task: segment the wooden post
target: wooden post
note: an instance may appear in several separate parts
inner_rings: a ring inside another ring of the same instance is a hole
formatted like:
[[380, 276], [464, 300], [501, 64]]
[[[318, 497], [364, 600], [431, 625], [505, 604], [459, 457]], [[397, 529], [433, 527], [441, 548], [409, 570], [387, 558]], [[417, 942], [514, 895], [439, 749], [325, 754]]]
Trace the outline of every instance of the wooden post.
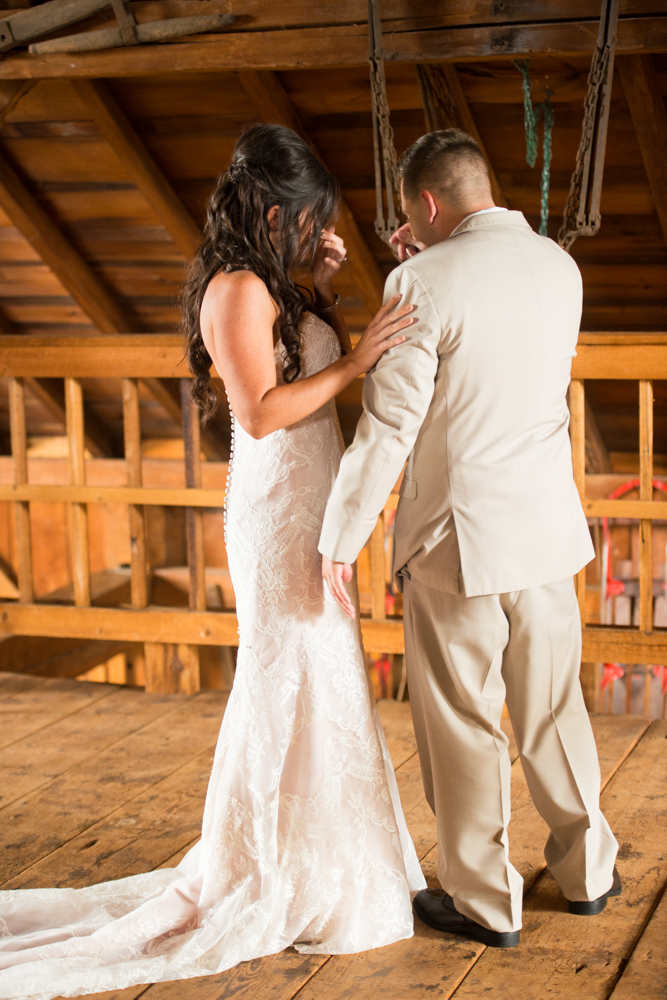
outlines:
[[[123, 402], [124, 448], [128, 487], [142, 487], [141, 437], [138, 380], [124, 377], [122, 384]], [[129, 513], [131, 557], [131, 603], [134, 608], [144, 608], [148, 602], [148, 584], [145, 515], [143, 506], [129, 504]]]
[[[70, 481], [72, 485], [85, 485], [85, 456], [83, 402], [81, 383], [79, 379], [69, 377], [65, 379], [65, 395], [67, 434], [69, 450]], [[86, 504], [75, 502], [70, 505], [70, 516], [72, 543], [72, 571], [75, 605], [80, 606], [90, 606], [90, 582], [88, 529]]]
[[[206, 611], [206, 591], [203, 526], [203, 509], [194, 507], [185, 507], [187, 549], [189, 573], [189, 606], [191, 610]], [[185, 470], [186, 488], [201, 488], [201, 442], [199, 412], [191, 397], [191, 379], [183, 378], [180, 382], [182, 417], [185, 458]], [[200, 689], [199, 649], [197, 646], [179, 647], [179, 659], [183, 666], [180, 684], [180, 689], [189, 693]]]
[[199, 647], [195, 645], [147, 642], [144, 644], [145, 662], [145, 688], [148, 693], [192, 694], [197, 692], [200, 688], [199, 661]]
[[[9, 386], [9, 399], [11, 434], [11, 447], [14, 464], [14, 485], [23, 485], [28, 483], [27, 456], [27, 443], [25, 413], [25, 393], [24, 380], [19, 378], [11, 378]], [[32, 603], [34, 599], [30, 518], [29, 503], [19, 501], [14, 504], [17, 557], [17, 569], [19, 600], [23, 603]]]
[[[585, 396], [583, 379], [572, 379], [570, 386], [569, 400], [571, 420], [571, 438], [574, 480], [582, 500], [585, 496]], [[586, 571], [585, 566], [576, 576], [576, 586], [582, 625], [584, 629], [586, 620]]]
[[[639, 380], [640, 467], [640, 500], [650, 502], [653, 498], [653, 384], [651, 380]], [[652, 519], [641, 519], [639, 526], [640, 548], [639, 585], [640, 629], [644, 632], [651, 632], [653, 628], [653, 525]]]
[[[191, 610], [206, 610], [206, 594], [203, 537], [203, 512], [201, 508], [186, 507], [187, 548], [190, 578], [189, 595], [189, 605]], [[200, 428], [198, 411], [190, 396], [190, 379], [183, 377], [180, 381], [182, 408], [183, 433], [185, 450], [185, 470], [186, 488], [201, 488]]]

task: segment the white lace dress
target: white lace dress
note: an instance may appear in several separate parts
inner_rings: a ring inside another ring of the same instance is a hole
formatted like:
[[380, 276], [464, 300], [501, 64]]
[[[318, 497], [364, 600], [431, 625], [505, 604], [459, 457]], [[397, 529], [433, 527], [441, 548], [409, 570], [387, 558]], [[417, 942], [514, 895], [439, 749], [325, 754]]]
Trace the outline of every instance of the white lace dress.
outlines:
[[[230, 569], [237, 597], [240, 642], [236, 678], [223, 721], [206, 800], [201, 840], [178, 866], [81, 889], [43, 889], [0, 892], [0, 998], [39, 1000], [121, 989], [132, 985], [208, 975], [291, 946], [304, 953], [351, 953], [388, 944], [412, 935], [411, 893], [426, 885], [403, 818], [391, 762], [365, 669], [358, 624], [351, 622], [323, 589], [317, 545], [326, 502], [338, 468], [342, 445], [333, 401], [299, 423], [256, 442], [238, 424], [227, 506], [227, 541]], [[336, 360], [341, 350], [330, 326], [308, 313], [303, 325], [303, 376], [312, 374]], [[280, 343], [275, 351], [279, 379], [283, 368]]]

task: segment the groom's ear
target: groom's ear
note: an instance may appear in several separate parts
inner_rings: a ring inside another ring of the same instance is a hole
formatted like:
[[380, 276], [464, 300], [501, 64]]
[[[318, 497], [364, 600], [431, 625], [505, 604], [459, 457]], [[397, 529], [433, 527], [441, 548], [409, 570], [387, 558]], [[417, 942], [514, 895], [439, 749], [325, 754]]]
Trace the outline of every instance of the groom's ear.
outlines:
[[438, 214], [439, 209], [436, 201], [433, 195], [427, 190], [420, 191], [420, 199], [427, 212], [429, 224], [433, 225]]

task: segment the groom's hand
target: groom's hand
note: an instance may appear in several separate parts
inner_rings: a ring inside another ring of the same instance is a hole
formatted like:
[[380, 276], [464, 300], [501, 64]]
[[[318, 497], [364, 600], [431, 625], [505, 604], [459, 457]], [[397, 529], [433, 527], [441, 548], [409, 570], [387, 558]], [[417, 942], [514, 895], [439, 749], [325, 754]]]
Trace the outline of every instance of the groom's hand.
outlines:
[[428, 247], [424, 244], [414, 238], [411, 231], [410, 222], [404, 224], [395, 231], [390, 238], [389, 243], [396, 248], [398, 259], [402, 262], [414, 256]]
[[335, 600], [351, 620], [355, 618], [355, 609], [344, 585], [351, 581], [353, 574], [352, 565], [344, 563], [333, 562], [328, 556], [322, 555], [322, 576]]

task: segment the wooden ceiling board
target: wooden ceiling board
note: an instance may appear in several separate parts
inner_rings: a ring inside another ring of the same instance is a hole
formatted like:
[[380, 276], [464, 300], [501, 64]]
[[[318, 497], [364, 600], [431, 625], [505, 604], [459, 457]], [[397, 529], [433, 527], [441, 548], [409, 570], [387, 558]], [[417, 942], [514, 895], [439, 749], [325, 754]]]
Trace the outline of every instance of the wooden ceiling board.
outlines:
[[[227, 112], [233, 115], [251, 117], [255, 114], [255, 108], [241, 85], [235, 72], [222, 72], [129, 78], [112, 81], [112, 91], [136, 127], [142, 119], [153, 119], [177, 117], [223, 115]], [[197, 4], [205, 4], [207, 0], [196, 0]]]
[[0, 261], [19, 261], [26, 262], [31, 261], [40, 262], [40, 258], [27, 240], [18, 231], [14, 226], [10, 225], [4, 226], [0, 225]]
[[119, 189], [103, 186], [95, 190], [55, 190], [42, 188], [39, 192], [42, 203], [48, 206], [56, 216], [71, 221], [100, 218], [111, 219], [131, 219], [145, 225], [155, 225], [158, 221], [142, 194], [136, 188], [130, 187]]
[[54, 137], [42, 138], [4, 139], [1, 144], [18, 169], [33, 182], [56, 181], [60, 182], [85, 181], [93, 178], [98, 182], [127, 182], [128, 177], [109, 145], [100, 137], [79, 137], [73, 138]]

